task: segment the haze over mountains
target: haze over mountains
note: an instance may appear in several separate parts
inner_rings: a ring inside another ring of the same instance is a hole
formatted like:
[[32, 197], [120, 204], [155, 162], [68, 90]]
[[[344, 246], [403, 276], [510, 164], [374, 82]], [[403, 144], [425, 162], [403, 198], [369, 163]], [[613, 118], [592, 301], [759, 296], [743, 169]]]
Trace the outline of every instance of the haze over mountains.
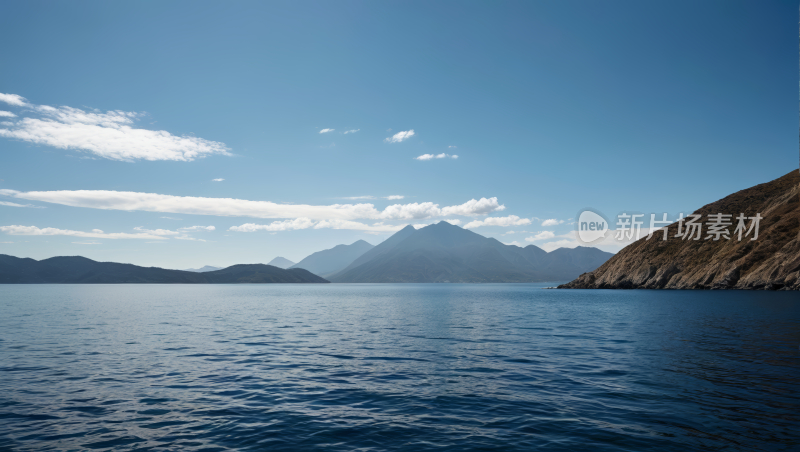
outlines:
[[325, 278], [342, 270], [350, 265], [355, 260], [373, 248], [374, 246], [363, 240], [359, 240], [350, 245], [338, 245], [333, 248], [313, 253], [296, 264], [292, 268], [302, 268], [322, 277]]
[[214, 271], [223, 269], [221, 268], [223, 267], [216, 267], [207, 265], [197, 269], [186, 269], [182, 271], [196, 272], [199, 273]]
[[293, 264], [295, 263], [291, 261], [282, 257], [276, 257], [266, 265], [270, 265], [285, 269], [289, 268], [296, 264]]
[[578, 247], [573, 249], [561, 248], [549, 253], [534, 245], [523, 248], [512, 245], [506, 245], [492, 238], [488, 238], [443, 221], [418, 229], [408, 226], [357, 258], [345, 269], [328, 277], [331, 282], [344, 283], [414, 283], [437, 282], [465, 283], [494, 282], [536, 282], [569, 280], [597, 267], [614, 255], [594, 248]]

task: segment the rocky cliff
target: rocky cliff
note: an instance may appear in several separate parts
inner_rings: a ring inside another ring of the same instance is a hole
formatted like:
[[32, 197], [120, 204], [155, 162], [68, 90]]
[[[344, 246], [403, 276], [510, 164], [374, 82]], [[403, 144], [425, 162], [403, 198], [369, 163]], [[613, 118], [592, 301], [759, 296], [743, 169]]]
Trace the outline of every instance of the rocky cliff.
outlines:
[[668, 240], [662, 240], [663, 231], [656, 232], [650, 240], [643, 238], [629, 245], [594, 271], [585, 274], [558, 288], [663, 289], [745, 289], [768, 290], [800, 290], [800, 198], [798, 192], [800, 175], [797, 169], [778, 179], [740, 191], [701, 208], [694, 214], [700, 214], [704, 224], [710, 214], [733, 214], [733, 219], [741, 213], [751, 218], [758, 213], [764, 218], [760, 221], [758, 240], [751, 241], [752, 234], [740, 241], [733, 233], [737, 223], [735, 219], [729, 229], [730, 240], [704, 240], [708, 230], [704, 227], [700, 240], [683, 240], [677, 236], [678, 223], [669, 226]]

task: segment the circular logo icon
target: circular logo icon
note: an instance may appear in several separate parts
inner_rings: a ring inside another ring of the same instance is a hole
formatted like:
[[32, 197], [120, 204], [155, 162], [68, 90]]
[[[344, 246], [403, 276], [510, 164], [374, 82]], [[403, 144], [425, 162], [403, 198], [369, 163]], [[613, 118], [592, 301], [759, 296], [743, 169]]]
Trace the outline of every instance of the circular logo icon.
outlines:
[[609, 223], [603, 215], [597, 211], [587, 208], [579, 212], [576, 223], [577, 229], [577, 237], [579, 241], [585, 244], [596, 242], [604, 238], [609, 229]]

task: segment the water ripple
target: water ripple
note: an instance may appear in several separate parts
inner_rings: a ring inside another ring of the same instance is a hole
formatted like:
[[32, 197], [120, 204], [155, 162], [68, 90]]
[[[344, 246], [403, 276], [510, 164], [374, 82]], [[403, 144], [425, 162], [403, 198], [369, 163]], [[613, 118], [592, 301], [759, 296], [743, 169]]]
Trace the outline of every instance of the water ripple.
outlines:
[[792, 451], [800, 449], [800, 302], [790, 293], [539, 290], [540, 285], [389, 285], [73, 286], [3, 286], [0, 301], [0, 450], [180, 450], [213, 451], [242, 450], [410, 451], [467, 450], [623, 451], [746, 450]]

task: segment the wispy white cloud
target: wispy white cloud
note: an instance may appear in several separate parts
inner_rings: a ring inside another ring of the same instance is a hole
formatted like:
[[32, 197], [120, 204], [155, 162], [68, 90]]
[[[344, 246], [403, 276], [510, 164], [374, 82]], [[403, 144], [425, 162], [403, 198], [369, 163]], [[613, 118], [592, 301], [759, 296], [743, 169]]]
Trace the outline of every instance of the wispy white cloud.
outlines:
[[555, 237], [554, 233], [550, 231], [543, 231], [533, 236], [525, 238], [526, 241], [530, 242], [549, 239]]
[[329, 220], [323, 220], [314, 225], [314, 229], [333, 229], [356, 230], [370, 232], [395, 232], [403, 228], [406, 225], [391, 225], [378, 222], [372, 224], [368, 224], [347, 220], [331, 219]]
[[196, 241], [203, 242], [208, 242], [205, 240], [192, 237], [185, 234], [178, 236], [172, 238], [180, 240]]
[[298, 218], [293, 220], [275, 221], [266, 225], [251, 223], [231, 227], [227, 230], [237, 232], [252, 232], [261, 231], [276, 232], [307, 229], [338, 229], [355, 230], [371, 232], [394, 232], [401, 229], [405, 225], [387, 225], [382, 222], [376, 223], [371, 225], [354, 221], [334, 219], [330, 220], [322, 220], [316, 222], [308, 218]]
[[523, 247], [524, 244], [521, 243], [517, 241], [514, 241], [510, 242], [502, 242], [506, 245], [516, 246]]
[[132, 127], [134, 123], [144, 115], [140, 113], [120, 111], [109, 111], [105, 113], [97, 111], [86, 111], [66, 106], [58, 107], [27, 104], [20, 96], [9, 94], [0, 94], [0, 100], [10, 104], [29, 107], [26, 116], [14, 121], [2, 123], [6, 128], [0, 128], [0, 136], [63, 149], [73, 149], [87, 152], [103, 158], [121, 161], [150, 160], [190, 161], [215, 154], [230, 155], [230, 150], [224, 143], [207, 140], [192, 136], [175, 136], [165, 131], [157, 131]]
[[161, 229], [150, 230], [140, 227], [135, 227], [134, 229], [139, 232], [161, 237], [168, 236], [175, 239], [193, 241], [206, 242], [206, 240], [189, 236], [187, 233], [192, 232], [201, 231], [206, 232], [215, 230], [215, 226], [190, 226], [180, 228], [176, 231]]
[[496, 197], [491, 198], [482, 198], [478, 200], [473, 199], [465, 203], [460, 205], [441, 208], [436, 204], [430, 202], [402, 204], [397, 204], [386, 207], [383, 212], [380, 213], [380, 217], [388, 219], [422, 219], [443, 216], [450, 216], [454, 215], [467, 216], [475, 216], [486, 215], [492, 212], [505, 210], [505, 206], [499, 204]]
[[266, 201], [255, 201], [227, 198], [186, 197], [146, 193], [93, 190], [26, 192], [4, 189], [0, 189], [0, 194], [20, 199], [45, 202], [69, 206], [109, 210], [140, 211], [200, 215], [231, 216], [284, 219], [289, 218], [308, 218], [316, 220], [337, 219], [347, 220], [362, 219], [389, 220], [423, 219], [442, 216], [480, 216], [506, 209], [495, 197], [490, 198], [472, 199], [460, 205], [441, 207], [437, 204], [429, 202], [390, 205], [381, 212], [370, 203], [322, 205], [282, 204]]
[[518, 231], [510, 230], [502, 234], [501, 235], [503, 236], [512, 234], [523, 233], [531, 233], [534, 231], [528, 231], [524, 230]]
[[233, 226], [228, 229], [229, 231], [240, 232], [253, 232], [261, 230], [273, 232], [303, 229], [307, 229], [313, 227], [315, 223], [310, 218], [298, 218], [296, 219], [280, 221], [275, 221], [267, 225], [263, 225], [252, 223], [247, 223], [240, 226]]
[[221, 182], [225, 180], [224, 178], [215, 178], [217, 179], [212, 179], [213, 182]]
[[451, 145], [447, 147], [450, 149], [456, 149], [457, 147], [458, 146]]
[[179, 218], [170, 217], [166, 216], [161, 216], [163, 217], [158, 217], [162, 219], [175, 220], [183, 220]]
[[332, 132], [336, 129], [328, 128], [326, 128], [319, 131], [320, 134], [324, 134], [327, 133]]
[[505, 206], [499, 204], [496, 197], [490, 198], [482, 198], [479, 200], [472, 199], [463, 204], [456, 206], [446, 207], [442, 209], [441, 214], [443, 216], [457, 215], [466, 216], [476, 216], [487, 215], [492, 212], [505, 210]]
[[541, 225], [545, 227], [552, 226], [556, 226], [564, 223], [564, 220], [551, 219], [547, 219], [543, 221]]
[[[618, 240], [616, 237], [617, 230], [610, 230], [604, 238], [591, 244], [587, 245], [577, 240], [577, 232], [573, 231], [563, 234], [554, 236], [560, 240], [542, 244], [540, 247], [549, 252], [560, 247], [569, 248], [574, 248], [578, 246], [589, 246], [598, 248], [605, 251], [615, 253], [623, 248], [639, 239], [647, 237], [651, 229], [645, 227], [640, 229], [638, 238], [634, 235], [630, 238], [624, 237]], [[650, 240], [661, 240], [662, 234], [657, 231], [662, 228], [653, 228], [654, 232], [654, 236]]]
[[[357, 200], [369, 200], [378, 199], [378, 197], [370, 195], [366, 195], [362, 196], [342, 197], [336, 199]], [[392, 195], [388, 196], [380, 197], [381, 199], [394, 200], [398, 200], [406, 198], [402, 195]]]
[[574, 248], [580, 245], [580, 243], [574, 240], [563, 239], [558, 241], [548, 242], [543, 244], [539, 247], [548, 253], [556, 249], [561, 248]]
[[27, 106], [27, 100], [19, 95], [13, 94], [8, 94], [0, 93], [0, 101], [14, 106]]
[[12, 118], [18, 116], [14, 114], [14, 113], [6, 111], [0, 111], [0, 117], [8, 117]]
[[165, 236], [178, 235], [180, 232], [163, 229], [158, 229], [152, 230], [146, 229], [142, 227], [135, 227], [134, 230], [144, 233], [159, 236]]
[[414, 129], [407, 131], [402, 131], [397, 133], [391, 137], [385, 139], [384, 141], [388, 143], [399, 143], [408, 139], [415, 135]]
[[531, 224], [531, 220], [526, 218], [521, 218], [515, 215], [511, 215], [506, 217], [489, 217], [482, 220], [476, 220], [468, 223], [463, 227], [466, 229], [470, 229], [485, 226], [499, 226], [503, 227], [514, 226], [518, 226]]
[[186, 231], [215, 231], [215, 227], [213, 226], [191, 226], [189, 227], [182, 227], [177, 230], [182, 232]]
[[37, 206], [29, 204], [20, 204], [11, 202], [1, 201], [0, 202], [0, 206], [16, 207], [29, 208], [46, 208], [43, 206]]
[[440, 153], [442, 154], [424, 154], [414, 158], [415, 159], [425, 161], [435, 159], [440, 159], [447, 158], [458, 159], [458, 155], [451, 155], [444, 153]]
[[344, 134], [348, 134], [355, 133], [361, 130], [359, 129], [351, 129], [353, 130], [348, 130], [344, 132]]
[[101, 244], [101, 242], [97, 242], [91, 241], [93, 242], [72, 242], [73, 244], [86, 245], [97, 245]]
[[39, 228], [35, 226], [9, 225], [11, 226], [0, 226], [0, 231], [4, 232], [10, 235], [45, 236], [70, 236], [88, 238], [121, 239], [154, 239], [165, 240], [165, 237], [147, 232], [131, 233], [106, 233], [102, 230], [94, 229], [90, 232], [66, 230], [55, 228]]

